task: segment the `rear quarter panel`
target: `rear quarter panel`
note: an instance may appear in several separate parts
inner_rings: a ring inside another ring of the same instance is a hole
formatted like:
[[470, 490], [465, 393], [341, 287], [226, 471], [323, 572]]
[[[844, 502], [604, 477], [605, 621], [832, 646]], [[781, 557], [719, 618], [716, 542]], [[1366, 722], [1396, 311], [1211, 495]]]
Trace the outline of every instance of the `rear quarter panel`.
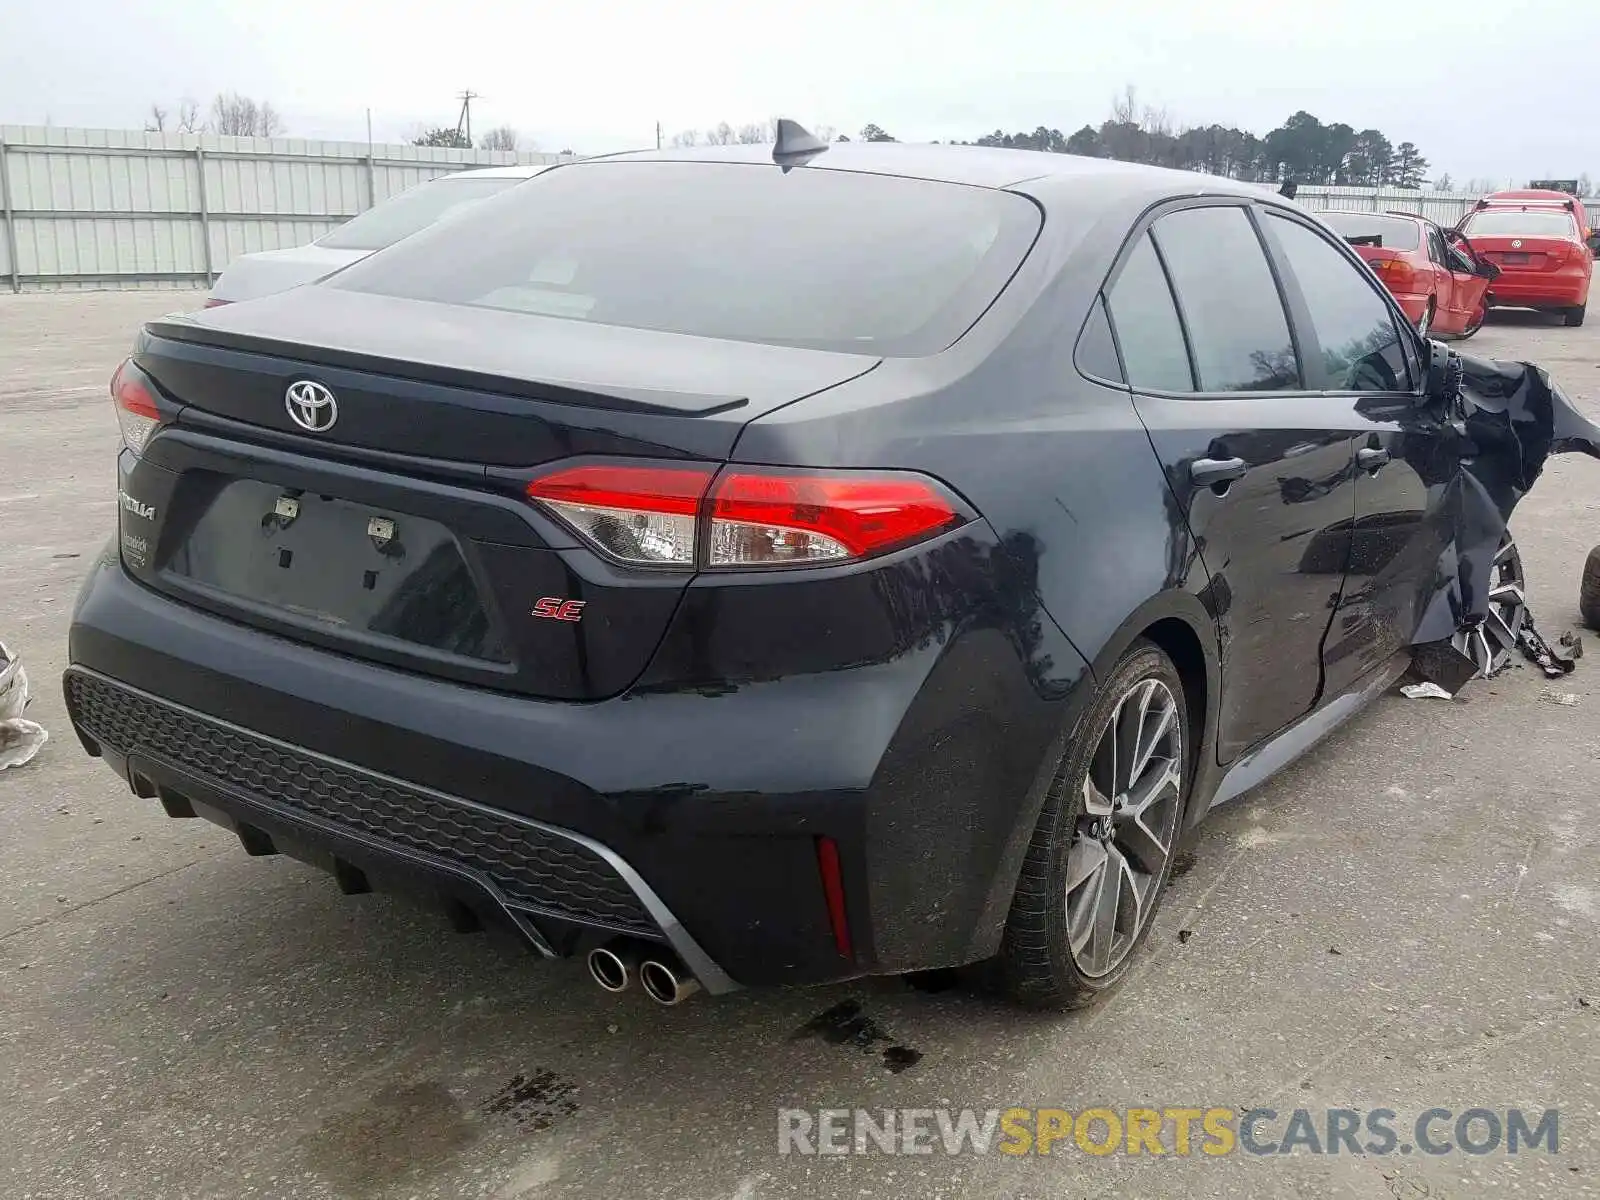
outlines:
[[1027, 580], [1045, 619], [1054, 621], [1097, 672], [1103, 672], [1146, 623], [1172, 615], [1189, 622], [1204, 645], [1211, 645], [1215, 626], [1202, 601], [1207, 580], [1188, 529], [1126, 389], [1085, 379], [1074, 366], [1073, 352], [1091, 303], [1142, 205], [1111, 212], [1089, 228], [1040, 246], [985, 319], [944, 354], [921, 360], [891, 359], [866, 376], [751, 422], [734, 448], [734, 460], [827, 466], [908, 468], [932, 474], [960, 492], [992, 526], [1019, 579]]

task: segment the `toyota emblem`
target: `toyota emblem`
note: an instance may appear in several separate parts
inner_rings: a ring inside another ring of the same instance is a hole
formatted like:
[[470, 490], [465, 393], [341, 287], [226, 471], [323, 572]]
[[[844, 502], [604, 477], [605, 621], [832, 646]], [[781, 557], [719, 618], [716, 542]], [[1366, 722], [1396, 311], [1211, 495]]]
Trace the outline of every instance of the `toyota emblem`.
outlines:
[[337, 422], [338, 412], [337, 402], [333, 394], [326, 386], [311, 380], [301, 380], [289, 385], [285, 397], [285, 407], [292, 420], [303, 429], [313, 432], [326, 432]]
[[1520, 249], [1522, 246], [1522, 241], [1519, 239], [1511, 241], [1511, 245], [1512, 249]]

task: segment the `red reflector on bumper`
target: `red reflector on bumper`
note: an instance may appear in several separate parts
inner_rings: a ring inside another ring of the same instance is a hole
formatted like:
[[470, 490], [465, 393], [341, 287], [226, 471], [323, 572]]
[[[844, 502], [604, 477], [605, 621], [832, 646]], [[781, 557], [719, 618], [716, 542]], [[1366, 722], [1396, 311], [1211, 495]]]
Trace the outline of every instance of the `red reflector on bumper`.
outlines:
[[853, 948], [846, 910], [842, 872], [838, 847], [832, 838], [821, 836], [816, 839], [819, 870], [826, 900], [832, 932], [838, 952], [842, 958], [853, 959]]

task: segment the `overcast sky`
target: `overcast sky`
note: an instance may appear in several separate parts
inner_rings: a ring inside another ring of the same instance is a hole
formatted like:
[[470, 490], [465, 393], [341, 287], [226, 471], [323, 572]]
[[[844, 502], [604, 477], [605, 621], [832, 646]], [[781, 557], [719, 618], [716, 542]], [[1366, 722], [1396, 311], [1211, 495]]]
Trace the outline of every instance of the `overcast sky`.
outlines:
[[969, 139], [994, 129], [1075, 128], [1106, 118], [1111, 96], [1129, 82], [1181, 124], [1225, 123], [1264, 133], [1297, 109], [1416, 143], [1433, 167], [1456, 178], [1600, 175], [1600, 11], [1571, 0], [1331, 0], [1293, 2], [1158, 0], [814, 0], [802, 5], [710, 0], [449, 0], [0, 0], [0, 122], [139, 128], [150, 103], [235, 89], [272, 102], [286, 115], [290, 135], [360, 139], [369, 106], [377, 140], [402, 140], [421, 123], [455, 124], [455, 94], [467, 86], [483, 95], [473, 108], [475, 131], [508, 122], [544, 149], [601, 152], [652, 143], [657, 120], [667, 131], [786, 115], [852, 133], [872, 121], [903, 140]]

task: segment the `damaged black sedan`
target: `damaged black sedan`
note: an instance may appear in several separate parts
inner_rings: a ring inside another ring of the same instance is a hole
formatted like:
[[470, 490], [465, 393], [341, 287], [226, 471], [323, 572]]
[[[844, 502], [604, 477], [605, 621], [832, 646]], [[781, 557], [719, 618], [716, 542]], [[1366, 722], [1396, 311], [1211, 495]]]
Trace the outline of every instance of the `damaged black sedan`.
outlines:
[[691, 990], [813, 982], [996, 960], [1013, 997], [1053, 1008], [1090, 1003], [1122, 979], [1161, 899], [1176, 853], [1210, 807], [1258, 783], [1391, 684], [1425, 643], [1490, 670], [1517, 622], [1521, 590], [1505, 520], [1550, 452], [1600, 446], [1597, 431], [1532, 367], [1464, 361], [1423, 340], [1344, 241], [1293, 204], [1246, 184], [1099, 160], [968, 147], [825, 145], [785, 122], [775, 155], [755, 147], [631, 155], [561, 166], [312, 286], [146, 326], [112, 387], [123, 434], [119, 536], [83, 586], [73, 624], [65, 691], [78, 736], [141, 796], [233, 828], [249, 853], [291, 852], [327, 867], [347, 892], [394, 886], [438, 902], [460, 926], [506, 922], [542, 955], [586, 955], [597, 983], [674, 1004]]

